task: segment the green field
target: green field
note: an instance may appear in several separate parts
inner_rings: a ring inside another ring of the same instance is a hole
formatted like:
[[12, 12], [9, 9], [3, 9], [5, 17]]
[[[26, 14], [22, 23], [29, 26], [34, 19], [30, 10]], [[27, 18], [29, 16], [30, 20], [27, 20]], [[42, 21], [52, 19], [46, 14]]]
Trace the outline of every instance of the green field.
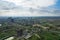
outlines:
[[[57, 19], [55, 18], [53, 19], [53, 18], [39, 18], [39, 17], [33, 17], [33, 18], [29, 18], [29, 17], [28, 18], [11, 18], [12, 17], [4, 19], [2, 18], [2, 20], [0, 19], [0, 24], [2, 25], [0, 26], [0, 40], [4, 40], [10, 37], [13, 36], [14, 38], [13, 40], [60, 40], [60, 19]], [[22, 30], [22, 32], [21, 31], [20, 32], [17, 31]], [[22, 33], [22, 34], [18, 35], [19, 33]], [[4, 22], [3, 20], [5, 20]], [[22, 35], [20, 36], [20, 35]], [[2, 21], [2, 22], [1, 21]]]

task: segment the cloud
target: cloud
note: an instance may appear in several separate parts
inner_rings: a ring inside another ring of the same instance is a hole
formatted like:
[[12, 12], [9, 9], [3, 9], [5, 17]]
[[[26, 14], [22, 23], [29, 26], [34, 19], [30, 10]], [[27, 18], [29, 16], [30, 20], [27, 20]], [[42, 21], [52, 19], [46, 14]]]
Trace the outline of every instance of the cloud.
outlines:
[[11, 2], [3, 1], [1, 0], [0, 3], [0, 10], [8, 10], [13, 9], [16, 5], [15, 4]]
[[56, 2], [56, 0], [2, 0], [4, 1], [0, 1], [0, 16], [60, 16], [59, 13], [60, 15], [60, 10], [54, 8], [54, 9], [47, 7], [50, 6], [51, 6], [55, 4]]
[[[3, 10], [0, 12], [0, 16], [14, 16], [12, 17], [16, 16], [14, 17], [19, 16], [19, 17], [22, 16], [60, 16], [59, 14], [60, 12], [58, 13], [59, 12], [55, 10], [45, 9], [44, 10], [42, 9], [38, 10], [40, 9], [31, 9], [34, 11], [32, 12], [28, 10], [28, 12], [26, 9], [24, 10], [19, 11], [21, 10]], [[55, 12], [56, 12], [56, 13], [55, 14]]]
[[4, 0], [7, 1], [12, 2], [16, 4], [17, 5], [21, 5], [27, 7], [34, 7], [32, 8], [41, 7], [47, 7], [55, 4], [57, 0]]

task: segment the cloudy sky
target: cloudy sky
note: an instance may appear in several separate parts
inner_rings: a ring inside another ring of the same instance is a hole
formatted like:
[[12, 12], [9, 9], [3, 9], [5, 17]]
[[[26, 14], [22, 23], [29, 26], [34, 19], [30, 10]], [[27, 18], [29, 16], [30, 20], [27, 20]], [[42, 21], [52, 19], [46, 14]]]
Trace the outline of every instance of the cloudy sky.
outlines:
[[0, 16], [60, 16], [60, 0], [0, 0]]

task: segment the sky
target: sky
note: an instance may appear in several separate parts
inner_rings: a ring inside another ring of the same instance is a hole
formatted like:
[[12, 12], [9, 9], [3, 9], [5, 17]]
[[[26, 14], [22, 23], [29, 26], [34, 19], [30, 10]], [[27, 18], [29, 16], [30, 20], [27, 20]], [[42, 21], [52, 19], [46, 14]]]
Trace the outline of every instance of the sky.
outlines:
[[14, 17], [21, 16], [60, 16], [60, 0], [0, 0], [0, 16], [10, 16]]

